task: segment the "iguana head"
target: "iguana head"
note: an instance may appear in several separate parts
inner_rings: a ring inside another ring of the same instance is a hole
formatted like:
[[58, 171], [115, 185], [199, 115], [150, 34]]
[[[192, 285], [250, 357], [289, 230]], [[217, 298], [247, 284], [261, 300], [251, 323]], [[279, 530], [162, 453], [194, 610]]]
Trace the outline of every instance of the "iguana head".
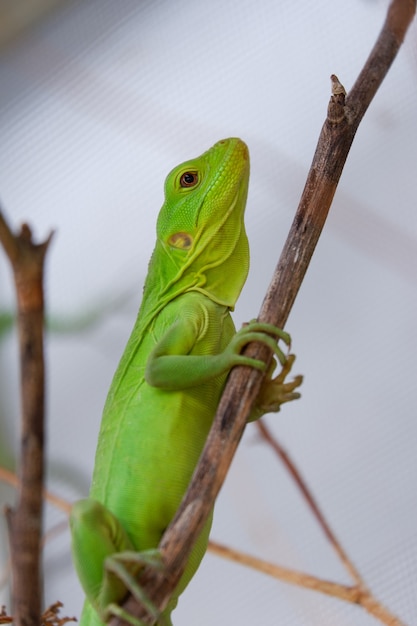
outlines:
[[150, 264], [144, 294], [147, 312], [159, 310], [175, 297], [187, 291], [198, 290], [217, 302], [233, 308], [246, 279], [249, 267], [249, 256], [248, 243], [244, 225], [244, 213], [247, 195], [249, 174], [249, 155], [247, 147], [240, 139], [230, 138], [218, 142], [209, 150], [199, 157], [181, 164], [171, 171], [165, 180], [165, 201], [159, 213], [157, 224], [157, 240]]

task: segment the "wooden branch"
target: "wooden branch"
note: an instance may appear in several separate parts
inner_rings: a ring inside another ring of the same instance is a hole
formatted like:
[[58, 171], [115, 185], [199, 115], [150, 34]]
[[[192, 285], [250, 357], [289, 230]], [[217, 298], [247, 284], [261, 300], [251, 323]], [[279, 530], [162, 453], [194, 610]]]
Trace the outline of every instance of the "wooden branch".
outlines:
[[40, 565], [42, 522], [42, 492], [44, 468], [44, 369], [43, 346], [43, 311], [44, 307], [43, 286], [43, 270], [45, 257], [52, 234], [42, 244], [33, 244], [30, 228], [25, 223], [18, 234], [14, 236], [0, 211], [0, 240], [12, 266], [17, 298], [19, 346], [20, 351], [22, 423], [21, 428], [21, 459], [19, 477], [20, 485], [16, 509], [7, 508], [6, 515], [8, 523], [13, 575], [13, 603], [14, 623], [18, 626], [39, 626], [41, 617], [42, 589], [42, 579]]
[[[366, 63], [348, 97], [336, 77], [332, 76], [333, 88], [326, 121], [323, 126], [304, 190], [289, 234], [259, 315], [259, 320], [284, 327], [323, 227], [351, 145], [360, 122], [396, 55], [415, 12], [416, 0], [392, 0], [384, 26]], [[159, 547], [165, 566], [163, 575], [146, 567], [139, 581], [144, 591], [161, 610], [165, 607], [185, 568], [187, 560], [213, 506], [241, 437], [251, 408], [260, 388], [262, 377], [257, 370], [237, 366], [231, 373], [205, 447], [186, 494], [176, 514], [161, 540]], [[148, 624], [155, 623], [132, 596], [128, 596], [122, 607]], [[254, 358], [267, 360], [272, 357], [264, 346], [255, 344], [248, 347], [247, 354]], [[126, 624], [121, 619], [115, 618], [110, 621], [112, 626]]]

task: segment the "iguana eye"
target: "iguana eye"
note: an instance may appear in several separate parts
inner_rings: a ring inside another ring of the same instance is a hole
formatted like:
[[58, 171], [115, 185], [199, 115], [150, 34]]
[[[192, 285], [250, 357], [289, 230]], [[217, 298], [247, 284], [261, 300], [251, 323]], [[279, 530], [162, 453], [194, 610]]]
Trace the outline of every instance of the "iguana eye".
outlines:
[[183, 173], [180, 179], [180, 186], [185, 188], [192, 187], [196, 186], [198, 183], [198, 173], [194, 171], [188, 171], [184, 173]]

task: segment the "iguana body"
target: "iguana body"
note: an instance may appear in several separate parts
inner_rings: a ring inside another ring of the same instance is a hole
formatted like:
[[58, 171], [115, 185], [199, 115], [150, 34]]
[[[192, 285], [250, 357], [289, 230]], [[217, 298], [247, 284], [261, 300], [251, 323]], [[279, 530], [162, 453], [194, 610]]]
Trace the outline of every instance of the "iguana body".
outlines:
[[[247, 359], [238, 353], [248, 341], [259, 340], [269, 344], [274, 341], [255, 323], [236, 333], [230, 314], [246, 279], [249, 263], [248, 245], [243, 222], [249, 175], [249, 156], [245, 144], [238, 139], [228, 139], [218, 143], [200, 157], [176, 167], [168, 176], [165, 185], [165, 202], [158, 217], [156, 246], [151, 260], [138, 318], [112, 383], [105, 406], [98, 444], [90, 498], [75, 504], [71, 519], [74, 561], [87, 597], [80, 626], [96, 626], [111, 615], [109, 605], [122, 603], [127, 588], [105, 566], [118, 552], [140, 553], [157, 547], [163, 533], [174, 515], [185, 492], [207, 437], [226, 378], [231, 368], [239, 363], [264, 368], [260, 362]], [[209, 520], [194, 549], [178, 588], [164, 614], [167, 624], [179, 595], [194, 574], [206, 550], [211, 521]], [[289, 383], [277, 404], [298, 395], [292, 392], [296, 384]], [[128, 554], [124, 563], [128, 570], [136, 574], [140, 566], [129, 562]]]

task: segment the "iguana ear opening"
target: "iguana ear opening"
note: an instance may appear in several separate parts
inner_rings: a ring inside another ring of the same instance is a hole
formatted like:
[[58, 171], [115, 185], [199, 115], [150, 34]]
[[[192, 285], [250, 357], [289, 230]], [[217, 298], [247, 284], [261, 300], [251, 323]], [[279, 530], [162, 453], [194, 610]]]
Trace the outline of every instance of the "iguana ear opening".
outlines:
[[193, 242], [193, 236], [186, 232], [179, 232], [170, 236], [167, 243], [171, 246], [175, 248], [183, 250], [188, 250], [192, 248]]

